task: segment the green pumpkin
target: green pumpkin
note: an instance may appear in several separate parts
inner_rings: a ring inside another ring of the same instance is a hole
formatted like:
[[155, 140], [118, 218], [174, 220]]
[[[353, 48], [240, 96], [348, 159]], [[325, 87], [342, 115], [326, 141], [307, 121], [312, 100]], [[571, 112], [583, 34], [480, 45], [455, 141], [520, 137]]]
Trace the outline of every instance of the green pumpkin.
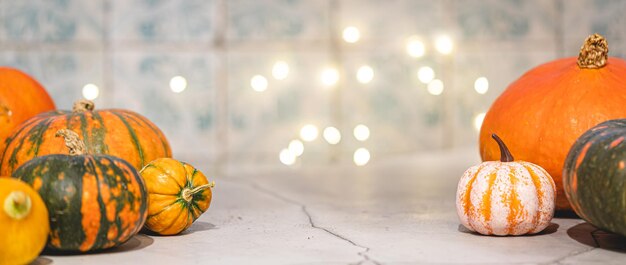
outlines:
[[77, 134], [67, 130], [61, 130], [60, 135], [66, 137], [66, 142], [72, 155], [64, 155], [60, 154], [37, 157], [19, 167], [12, 176], [30, 184], [42, 197], [50, 213], [50, 235], [47, 247], [54, 250], [82, 252], [104, 249], [117, 246], [127, 241], [141, 229], [147, 217], [147, 189], [142, 179], [134, 167], [124, 160], [112, 156], [80, 154], [85, 149]]
[[626, 141], [626, 118], [616, 120], [610, 120], [597, 125], [586, 132], [578, 139], [571, 148], [565, 162], [563, 174], [564, 189], [567, 197], [575, 212], [582, 218], [598, 228], [626, 236]]

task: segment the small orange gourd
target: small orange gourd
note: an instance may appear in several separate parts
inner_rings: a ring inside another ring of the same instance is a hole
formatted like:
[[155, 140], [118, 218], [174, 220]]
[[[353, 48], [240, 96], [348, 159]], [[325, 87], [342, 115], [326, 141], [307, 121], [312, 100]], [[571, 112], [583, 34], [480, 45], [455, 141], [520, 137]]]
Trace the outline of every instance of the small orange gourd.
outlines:
[[501, 160], [484, 162], [467, 170], [459, 181], [456, 197], [456, 204], [457, 212], [461, 222], [467, 229], [486, 235], [512, 235], [533, 234], [542, 231], [549, 225], [554, 213], [556, 192], [554, 182], [548, 173], [542, 168], [532, 163], [521, 161], [515, 161], [506, 146], [498, 136], [493, 133], [492, 138], [498, 143], [501, 153]]
[[483, 161], [498, 160], [498, 146], [490, 140], [491, 133], [495, 133], [508, 140], [507, 145], [517, 158], [541, 166], [553, 177], [557, 187], [557, 210], [572, 210], [563, 190], [562, 173], [565, 159], [568, 152], [578, 137], [597, 124], [611, 119], [626, 118], [626, 61], [616, 57], [608, 57], [608, 43], [602, 36], [595, 34], [588, 37], [581, 49], [579, 56], [559, 59], [533, 68], [507, 87], [491, 106], [484, 119], [480, 134], [480, 153]]
[[49, 232], [48, 211], [42, 199], [36, 191], [27, 184], [15, 179], [9, 178], [0, 178], [0, 265], [19, 264], [27, 264], [35, 260], [46, 244]]
[[203, 213], [207, 210], [211, 202], [213, 182], [209, 183], [205, 175], [197, 169], [186, 163], [169, 158], [160, 158], [147, 164], [140, 172], [146, 184], [148, 191], [148, 217], [144, 226], [154, 232], [161, 235], [174, 235], [179, 233], [190, 227], [195, 220]]

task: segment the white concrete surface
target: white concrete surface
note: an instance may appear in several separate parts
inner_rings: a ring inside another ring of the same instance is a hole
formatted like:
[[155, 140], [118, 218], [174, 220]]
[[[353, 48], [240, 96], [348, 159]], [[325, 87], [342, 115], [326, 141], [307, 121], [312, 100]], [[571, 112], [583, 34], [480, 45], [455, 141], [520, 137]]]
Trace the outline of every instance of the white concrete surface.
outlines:
[[411, 156], [383, 161], [372, 160], [371, 164], [364, 167], [345, 165], [320, 168], [281, 168], [265, 170], [231, 168], [228, 174], [215, 179], [214, 200], [209, 210], [184, 235], [165, 237], [138, 235], [120, 248], [100, 253], [66, 256], [44, 254], [34, 264], [298, 264], [626, 264], [626, 239], [600, 231], [578, 219], [556, 218], [546, 232], [538, 235], [517, 237], [489, 237], [469, 233], [459, 225], [454, 206], [454, 197], [458, 179], [466, 168], [478, 162], [478, 158], [471, 150], [420, 156]]

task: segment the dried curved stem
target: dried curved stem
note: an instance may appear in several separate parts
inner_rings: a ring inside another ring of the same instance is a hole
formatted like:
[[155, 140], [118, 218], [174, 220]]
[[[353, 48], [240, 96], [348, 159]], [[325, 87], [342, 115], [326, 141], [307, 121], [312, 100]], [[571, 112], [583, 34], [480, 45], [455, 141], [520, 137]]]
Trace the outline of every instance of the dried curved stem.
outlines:
[[513, 156], [512, 155], [507, 147], [501, 139], [494, 133], [493, 135], [492, 133], [492, 137], [498, 144], [501, 152], [501, 156], [500, 161], [503, 162], [513, 162], [514, 160]]
[[69, 154], [72, 155], [81, 155], [86, 153], [86, 147], [84, 143], [79, 137], [77, 133], [68, 129], [61, 129], [56, 132], [55, 136], [58, 137], [63, 137], [65, 141], [65, 145], [69, 148]]

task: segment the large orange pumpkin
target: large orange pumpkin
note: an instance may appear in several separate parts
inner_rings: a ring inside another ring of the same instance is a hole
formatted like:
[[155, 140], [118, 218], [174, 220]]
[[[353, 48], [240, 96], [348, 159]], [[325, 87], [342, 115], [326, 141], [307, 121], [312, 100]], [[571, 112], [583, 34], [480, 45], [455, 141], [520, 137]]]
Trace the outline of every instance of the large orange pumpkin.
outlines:
[[530, 70], [508, 87], [493, 104], [485, 116], [480, 133], [480, 153], [483, 161], [498, 159], [499, 151], [498, 146], [490, 140], [491, 133], [495, 133], [508, 140], [508, 147], [518, 158], [541, 166], [554, 178], [557, 188], [557, 210], [572, 210], [564, 194], [561, 175], [565, 158], [570, 148], [578, 137], [595, 125], [606, 120], [626, 117], [626, 61], [619, 58], [608, 57], [608, 46], [606, 40], [596, 33], [587, 38], [578, 57], [564, 58], [547, 63]]
[[34, 79], [20, 70], [8, 67], [0, 67], [0, 150], [2, 150], [6, 139], [13, 129], [26, 120], [42, 112], [55, 109], [55, 106], [51, 98], [44, 88]]
[[62, 142], [54, 139], [58, 130], [67, 128], [79, 134], [84, 141], [87, 148], [87, 152], [93, 154], [106, 154], [124, 159], [138, 170], [154, 159], [165, 157], [171, 157], [171, 152], [169, 144], [162, 132], [151, 122], [144, 117], [134, 112], [120, 109], [94, 110], [94, 103], [85, 99], [75, 103], [72, 111], [53, 111], [40, 114], [26, 121], [19, 127], [7, 139], [3, 157], [0, 163], [0, 173], [5, 176], [11, 175], [16, 168], [35, 157], [51, 154], [68, 154], [68, 150]]

